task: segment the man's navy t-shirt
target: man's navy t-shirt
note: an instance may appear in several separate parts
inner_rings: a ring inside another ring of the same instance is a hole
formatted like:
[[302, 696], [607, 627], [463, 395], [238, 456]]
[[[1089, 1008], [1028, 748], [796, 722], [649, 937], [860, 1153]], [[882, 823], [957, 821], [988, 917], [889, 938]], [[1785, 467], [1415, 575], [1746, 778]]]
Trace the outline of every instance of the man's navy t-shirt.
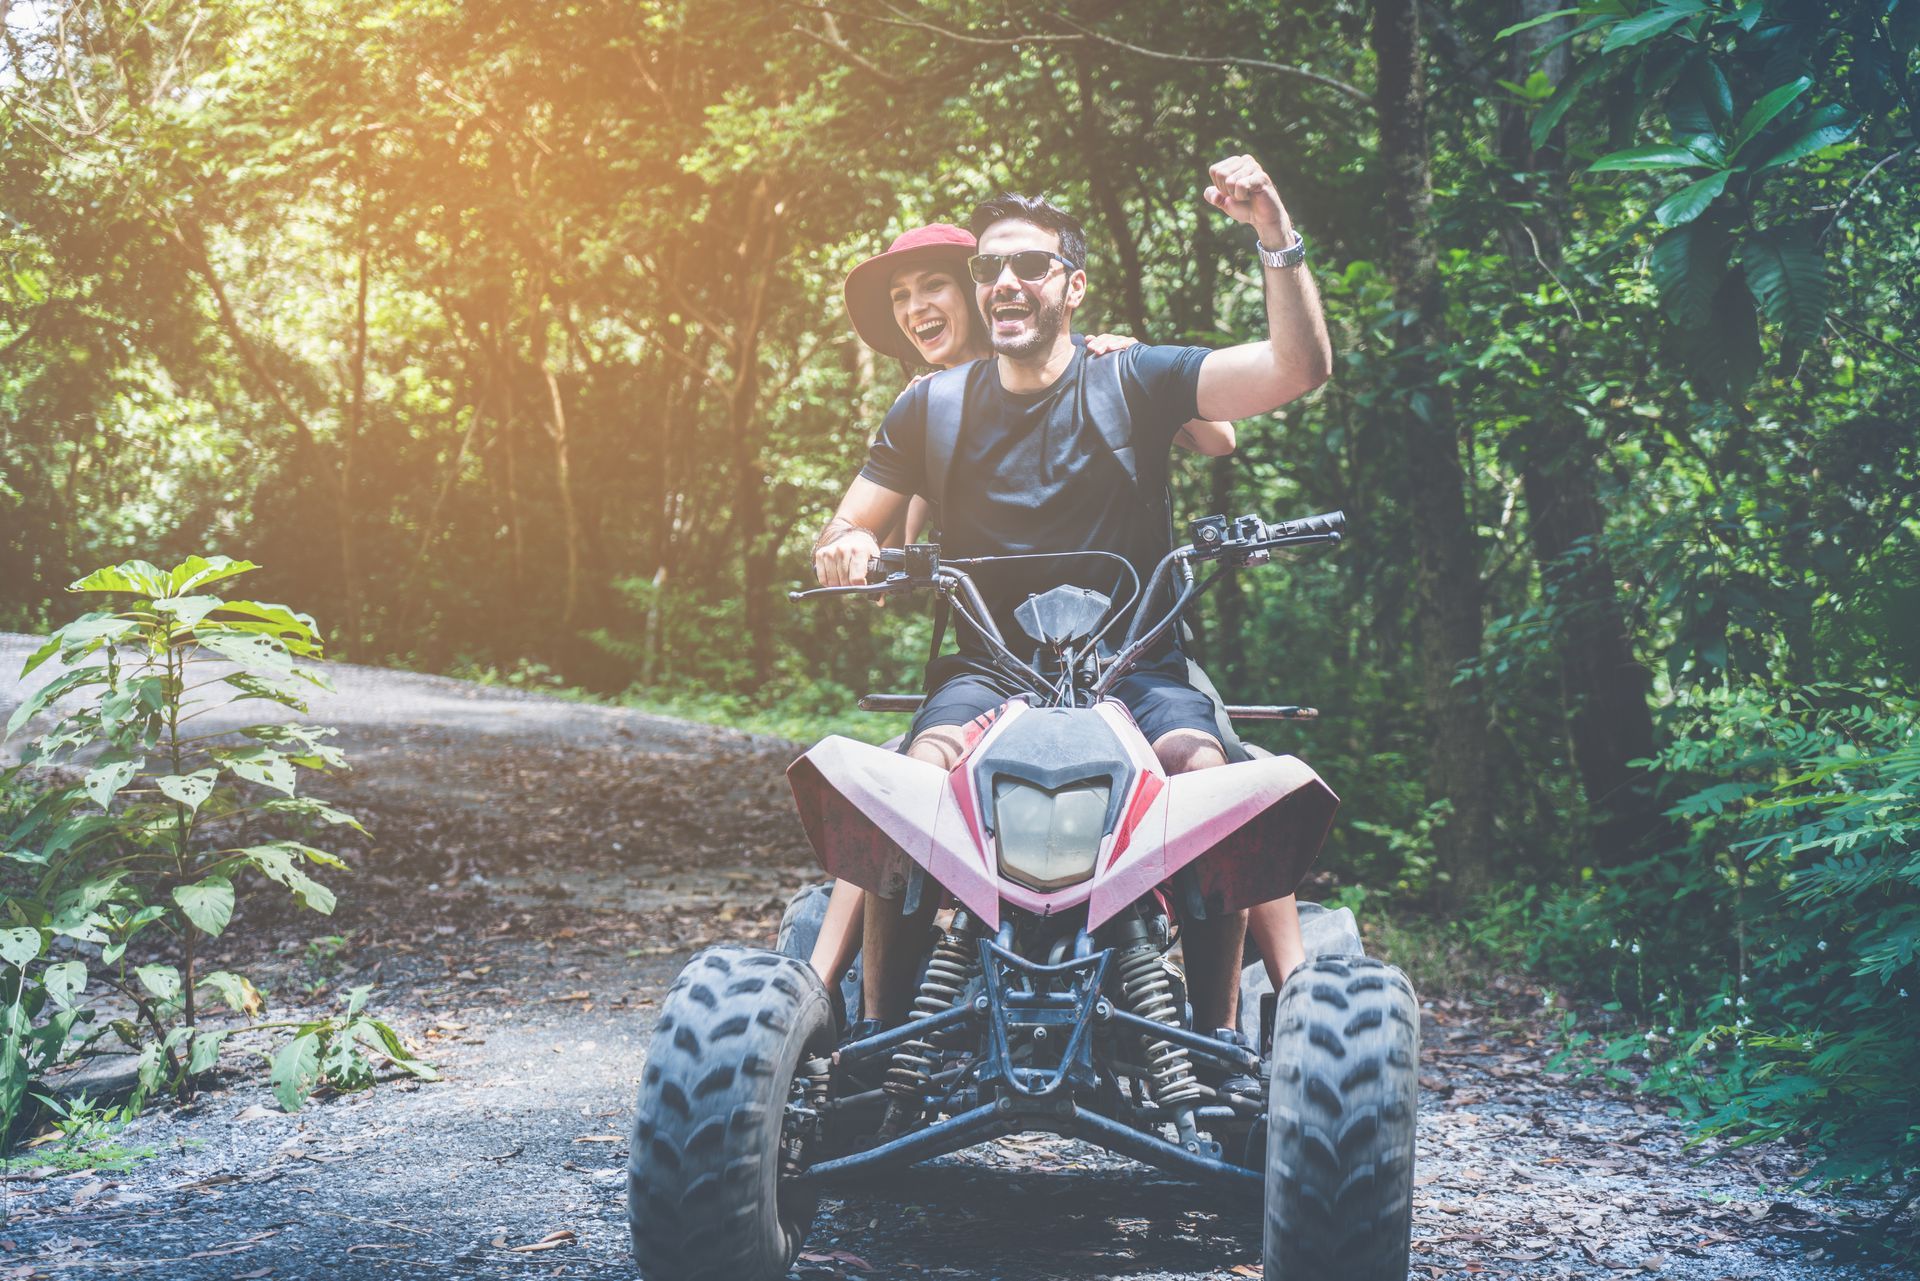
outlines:
[[[1130, 560], [1143, 586], [1156, 563], [1171, 547], [1166, 519], [1139, 497], [1167, 489], [1170, 447], [1181, 426], [1196, 416], [1196, 383], [1209, 348], [1139, 344], [1095, 360], [1118, 361], [1138, 473], [1137, 489], [1093, 422], [1085, 421], [1079, 384], [1090, 359], [1078, 344], [1068, 368], [1052, 386], [1032, 394], [1007, 391], [992, 357], [964, 366], [966, 384], [959, 440], [947, 474], [940, 537], [943, 557], [1093, 550], [1114, 552]], [[1028, 594], [1069, 582], [1099, 589], [1121, 603], [1125, 577], [1111, 561], [1089, 557], [970, 570], [1015, 653], [1025, 654], [1030, 644], [1013, 619], [1013, 610]], [[872, 446], [861, 476], [895, 493], [931, 495], [926, 459], [927, 379], [899, 397]], [[958, 637], [962, 653], [983, 654], [986, 646], [963, 627]]]

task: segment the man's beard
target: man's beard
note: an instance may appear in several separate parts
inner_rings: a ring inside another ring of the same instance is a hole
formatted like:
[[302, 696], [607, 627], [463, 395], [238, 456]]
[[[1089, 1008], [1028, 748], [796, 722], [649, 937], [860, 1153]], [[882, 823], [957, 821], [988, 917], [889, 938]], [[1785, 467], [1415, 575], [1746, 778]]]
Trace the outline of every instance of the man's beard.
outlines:
[[1062, 298], [1055, 302], [1036, 307], [1033, 326], [1027, 335], [1013, 339], [992, 338], [992, 347], [996, 354], [1017, 360], [1034, 356], [1051, 348], [1066, 324], [1067, 311], [1066, 302]]

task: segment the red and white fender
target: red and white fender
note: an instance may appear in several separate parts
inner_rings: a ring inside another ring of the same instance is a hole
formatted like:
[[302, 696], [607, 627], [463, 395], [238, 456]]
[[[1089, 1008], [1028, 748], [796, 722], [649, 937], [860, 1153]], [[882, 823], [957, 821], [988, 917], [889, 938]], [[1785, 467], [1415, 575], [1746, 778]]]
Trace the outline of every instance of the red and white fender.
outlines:
[[1292, 893], [1320, 851], [1340, 801], [1312, 769], [1292, 756], [1266, 757], [1167, 778], [1121, 703], [1106, 699], [1097, 709], [1130, 755], [1134, 770], [1119, 822], [1104, 836], [1092, 879], [1052, 893], [1040, 893], [998, 876], [983, 799], [975, 794], [971, 764], [1028, 707], [1024, 702], [1010, 702], [952, 771], [844, 737], [828, 736], [787, 770], [804, 828], [825, 870], [871, 892], [882, 889], [902, 852], [990, 928], [998, 927], [1002, 901], [1044, 916], [1087, 903], [1091, 931], [1191, 863], [1208, 916], [1231, 913]]

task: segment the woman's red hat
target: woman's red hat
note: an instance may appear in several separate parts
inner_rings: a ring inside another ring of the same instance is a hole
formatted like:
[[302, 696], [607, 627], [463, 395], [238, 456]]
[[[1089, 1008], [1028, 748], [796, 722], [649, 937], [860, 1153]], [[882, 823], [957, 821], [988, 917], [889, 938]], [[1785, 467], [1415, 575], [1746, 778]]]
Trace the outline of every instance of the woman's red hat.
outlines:
[[915, 363], [922, 359], [916, 346], [896, 322], [889, 294], [892, 274], [905, 266], [945, 266], [952, 271], [965, 290], [967, 279], [966, 261], [977, 251], [977, 240], [971, 232], [952, 224], [934, 223], [906, 232], [894, 240], [886, 252], [870, 257], [853, 268], [845, 280], [844, 298], [857, 335], [875, 351]]

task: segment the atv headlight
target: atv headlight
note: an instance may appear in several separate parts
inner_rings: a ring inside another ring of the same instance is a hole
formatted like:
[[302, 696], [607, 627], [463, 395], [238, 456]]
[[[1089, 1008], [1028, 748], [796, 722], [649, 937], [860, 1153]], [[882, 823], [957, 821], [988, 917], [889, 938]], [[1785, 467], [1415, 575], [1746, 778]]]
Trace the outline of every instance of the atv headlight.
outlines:
[[1104, 830], [1111, 789], [1106, 781], [1085, 781], [1051, 791], [1018, 780], [998, 779], [994, 791], [994, 827], [1001, 874], [1037, 891], [1051, 891], [1075, 884], [1092, 876]]

